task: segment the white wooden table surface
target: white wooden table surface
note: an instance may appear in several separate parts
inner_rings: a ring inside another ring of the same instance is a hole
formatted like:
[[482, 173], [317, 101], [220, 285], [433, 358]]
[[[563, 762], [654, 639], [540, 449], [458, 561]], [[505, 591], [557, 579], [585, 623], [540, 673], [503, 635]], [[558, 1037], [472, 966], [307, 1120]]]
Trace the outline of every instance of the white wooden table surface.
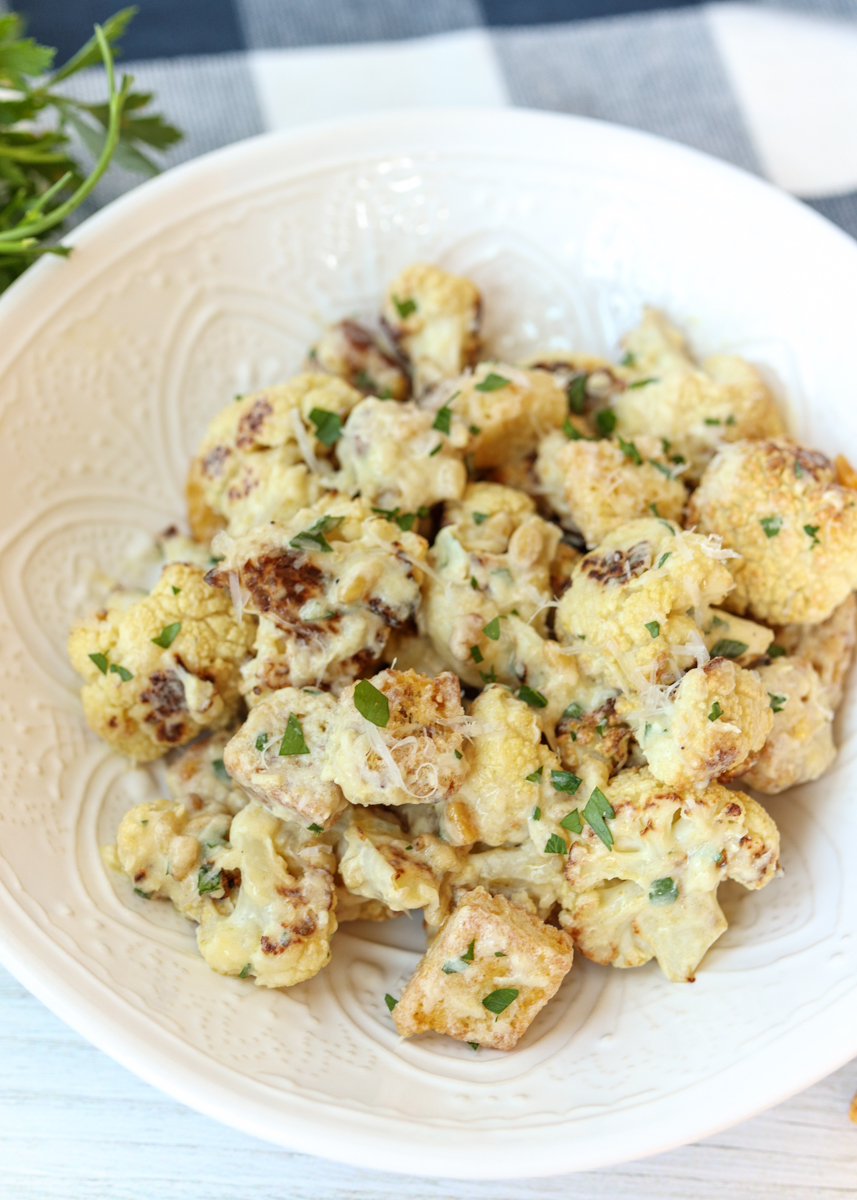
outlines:
[[280, 1149], [223, 1127], [169, 1099], [127, 1072], [59, 1021], [0, 968], [0, 1199], [24, 1200], [302, 1200], [561, 1200], [824, 1200], [857, 1196], [857, 1127], [848, 1121], [848, 1104], [857, 1087], [857, 1061], [774, 1110], [705, 1141], [646, 1160], [598, 1172], [527, 1181], [472, 1183], [424, 1180], [350, 1168]]

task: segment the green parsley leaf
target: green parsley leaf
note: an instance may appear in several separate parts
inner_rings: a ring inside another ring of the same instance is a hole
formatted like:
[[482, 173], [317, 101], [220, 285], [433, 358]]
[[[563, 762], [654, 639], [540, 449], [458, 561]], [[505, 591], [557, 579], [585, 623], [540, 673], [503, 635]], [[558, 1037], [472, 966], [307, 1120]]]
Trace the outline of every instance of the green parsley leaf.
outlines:
[[583, 714], [583, 710], [577, 701], [571, 701], [562, 714], [563, 718], [574, 719], [579, 719]]
[[542, 777], [543, 771], [543, 766], [540, 766], [536, 771], [525, 777], [526, 781], [534, 783], [538, 783]]
[[165, 649], [170, 647], [178, 635], [181, 629], [181, 622], [174, 622], [164, 627], [158, 636], [150, 639], [153, 643]]
[[659, 518], [659, 522], [675, 537], [675, 530], [672, 524], [668, 521], [664, 519]]
[[202, 895], [219, 890], [221, 887], [221, 870], [212, 864], [204, 864], [199, 868], [198, 875], [198, 894]]
[[537, 805], [533, 810], [532, 814], [531, 819], [538, 821], [541, 819], [541, 810]]
[[583, 817], [601, 840], [609, 848], [613, 847], [614, 840], [611, 832], [607, 826], [605, 818], [615, 818], [615, 812], [606, 797], [599, 788], [595, 788], [591, 794], [583, 811]]
[[341, 437], [342, 429], [342, 422], [338, 413], [314, 407], [309, 414], [309, 418], [316, 427], [316, 437], [326, 446], [331, 446]]
[[403, 532], [409, 532], [413, 527], [417, 518], [417, 513], [406, 513], [400, 515], [395, 518], [396, 523]]
[[569, 831], [579, 834], [582, 832], [582, 825], [578, 809], [575, 809], [571, 811], [559, 822], [560, 826]]
[[410, 298], [400, 300], [394, 293], [391, 298], [400, 318], [405, 319], [417, 310], [417, 306], [414, 300]]
[[305, 741], [301, 723], [294, 713], [290, 713], [278, 752], [279, 756], [295, 756], [309, 754], [310, 751]]
[[505, 957], [507, 956], [506, 952], [499, 951], [495, 951], [494, 954], [495, 957]]
[[722, 638], [715, 642], [710, 652], [712, 658], [723, 657], [733, 659], [739, 657], [747, 651], [749, 645], [738, 640], [726, 638]]
[[513, 1002], [519, 994], [519, 989], [511, 988], [500, 988], [493, 991], [482, 1000], [482, 1005], [491, 1012], [498, 1015], [505, 1011]]
[[568, 417], [566, 417], [562, 425], [562, 430], [570, 440], [574, 441], [581, 440], [588, 440], [577, 430]]
[[617, 422], [617, 418], [615, 412], [609, 408], [603, 408], [596, 413], [595, 418], [595, 423], [599, 434], [603, 437], [609, 436], [615, 429]]
[[634, 354], [627, 350], [623, 357], [620, 361], [620, 365], [627, 367], [635, 365], [636, 360]]
[[719, 702], [715, 700], [708, 715], [708, 720], [712, 722], [718, 719], [723, 714], [723, 710]]
[[106, 676], [108, 669], [108, 657], [101, 653], [95, 653], [87, 655], [102, 674]]
[[449, 434], [452, 412], [448, 404], [444, 404], [437, 412], [432, 428], [445, 434]]
[[660, 515], [657, 503], [652, 501], [648, 506], [649, 509], [656, 518], [660, 518]]
[[478, 512], [473, 512], [472, 515], [474, 523], [478, 526], [481, 526], [488, 518], [489, 514]]
[[670, 556], [672, 552], [668, 551], [663, 554], [660, 558], [657, 565], [659, 569], [663, 567], [665, 563]]
[[474, 958], [475, 938], [469, 944], [467, 952], [461, 955], [462, 960], [466, 962], [474, 962]]
[[666, 877], [652, 882], [649, 892], [649, 902], [656, 905], [668, 905], [673, 904], [677, 900], [678, 892], [677, 886], [674, 880], [670, 877]]
[[725, 421], [726, 426], [733, 426], [737, 423], [734, 415], [730, 414]]
[[474, 1051], [478, 1051], [480, 1044], [476, 1042], [468, 1042], [468, 1044]]
[[799, 461], [795, 460], [794, 465], [794, 473], [795, 477], [800, 478], [804, 476], [804, 471], [802, 466]]
[[316, 834], [324, 833], [323, 827], [316, 823], [312, 823], [306, 828]]
[[551, 782], [555, 791], [574, 795], [582, 784], [582, 779], [578, 777], [570, 771], [562, 770], [551, 770]]
[[618, 438], [619, 445], [624, 455], [637, 465], [642, 465], [642, 459], [633, 441], [625, 441], [620, 435]]
[[782, 527], [783, 523], [783, 517], [778, 515], [769, 517], [761, 518], [760, 523], [764, 531], [767, 538], [771, 538], [777, 535]]
[[644, 727], [644, 740], [647, 740], [652, 728], [651, 722], [646, 721]]
[[813, 548], [820, 543], [817, 534], [820, 527], [819, 525], [814, 525], [806, 524], [803, 528], [805, 533], [812, 539]]
[[255, 742], [255, 747], [257, 751], [264, 752], [267, 746], [268, 740], [268, 735], [266, 731], [258, 735]]
[[459, 760], [463, 759], [463, 754], [457, 749], [454, 750], [455, 757]]
[[469, 431], [473, 436], [477, 436], [481, 433], [482, 429], [474, 424], [469, 425]]
[[139, 888], [135, 887], [133, 890], [140, 897], [148, 900], [152, 898], [152, 893], [148, 893]]
[[443, 443], [439, 442], [429, 453], [428, 457], [432, 457], [439, 453], [442, 448]]
[[587, 376], [584, 373], [573, 378], [566, 388], [568, 400], [569, 409], [577, 415], [581, 415], [585, 412]]
[[547, 707], [548, 702], [546, 697], [540, 692], [524, 684], [519, 690], [518, 697], [530, 705], [539, 708]]
[[569, 851], [565, 840], [559, 835], [553, 832], [547, 840], [544, 850], [544, 854], [565, 854]]
[[645, 627], [649, 632], [652, 638], [658, 637], [660, 632], [660, 626], [658, 621], [652, 621], [645, 624]]
[[361, 680], [356, 684], [354, 692], [354, 702], [357, 709], [366, 720], [380, 728], [386, 727], [389, 720], [389, 703], [387, 697], [367, 680]]
[[223, 759], [221, 758], [212, 761], [212, 768], [216, 777], [222, 782], [227, 783], [231, 783], [231, 778], [225, 766]]
[[722, 423], [719, 418], [705, 417], [704, 421], [705, 424], [711, 426], [718, 426]]
[[676, 455], [672, 455], [670, 461], [676, 464], [685, 464], [686, 460], [683, 455], [677, 454]]
[[596, 730], [599, 736], [603, 737], [607, 727], [607, 721], [606, 717], [597, 723]]
[[484, 657], [481, 652], [481, 651], [477, 645], [470, 646], [470, 654], [473, 661], [477, 665], [484, 661]]
[[656, 460], [649, 459], [648, 462], [663, 475], [667, 478], [672, 479], [673, 477], [672, 470], [667, 465]]
[[239, 979], [245, 979], [248, 975], [251, 969], [251, 963], [247, 962], [242, 969], [238, 976]]
[[706, 632], [709, 632], [715, 628], [721, 627], [724, 628], [728, 628], [728, 622], [715, 615], [712, 619]]
[[767, 649], [766, 653], [768, 657], [773, 658], [779, 657], [787, 654], [787, 649], [773, 642], [772, 642]]
[[512, 382], [507, 378], [493, 372], [489, 372], [489, 374], [479, 383], [475, 385], [475, 390], [482, 393], [490, 393], [501, 389], [509, 385]]
[[475, 577], [471, 575], [470, 580], [470, 584], [471, 588], [475, 590], [479, 590], [477, 581], [476, 581]]
[[788, 696], [779, 694], [768, 693], [770, 700], [770, 706], [773, 712], [777, 713], [782, 711], [788, 699]]
[[172, 591], [174, 595], [176, 595], [180, 594], [182, 589], [179, 587], [174, 586], [176, 585], [171, 585]]
[[447, 960], [443, 965], [441, 969], [444, 974], [460, 973], [466, 970], [469, 964], [462, 956]]
[[496, 617], [483, 627], [482, 632], [490, 639], [494, 641], [498, 641], [500, 634], [500, 628], [499, 617]]
[[488, 673], [480, 671], [480, 676], [484, 683], [496, 683], [496, 673], [493, 665]]
[[312, 526], [296, 535], [289, 543], [290, 547], [300, 550], [315, 550], [327, 553], [332, 552], [332, 548], [324, 536], [324, 532], [343, 523], [344, 517], [334, 517], [327, 515], [314, 522]]
[[133, 677], [132, 673], [122, 666], [115, 664], [110, 664], [110, 672], [119, 675], [121, 682], [127, 682], [134, 678]]
[[646, 377], [646, 378], [632, 382], [627, 385], [628, 390], [640, 388], [659, 381], [656, 377]]
[[356, 372], [354, 376], [354, 386], [363, 391], [374, 394], [376, 390], [376, 383], [366, 372], [361, 370]]
[[384, 998], [389, 1011], [392, 1012], [398, 1002], [398, 1000], [393, 997], [388, 993]]

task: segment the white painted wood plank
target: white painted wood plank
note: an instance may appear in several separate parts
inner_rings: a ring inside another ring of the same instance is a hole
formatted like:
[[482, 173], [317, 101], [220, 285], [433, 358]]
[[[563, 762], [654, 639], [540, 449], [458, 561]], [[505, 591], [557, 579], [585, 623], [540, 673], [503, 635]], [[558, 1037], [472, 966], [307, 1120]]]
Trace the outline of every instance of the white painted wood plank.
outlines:
[[177, 1104], [140, 1081], [68, 1029], [0, 969], [0, 1059], [4, 1082], [0, 1098], [0, 1195], [28, 1200], [150, 1200], [154, 1194], [180, 1200], [226, 1196], [233, 1200], [402, 1200], [532, 1200], [689, 1200], [836, 1200], [857, 1195], [857, 1128], [847, 1120], [848, 1103], [857, 1086], [857, 1060], [819, 1084], [768, 1113], [702, 1143], [642, 1161], [598, 1172], [505, 1184], [421, 1180], [354, 1169], [284, 1151], [221, 1126]]

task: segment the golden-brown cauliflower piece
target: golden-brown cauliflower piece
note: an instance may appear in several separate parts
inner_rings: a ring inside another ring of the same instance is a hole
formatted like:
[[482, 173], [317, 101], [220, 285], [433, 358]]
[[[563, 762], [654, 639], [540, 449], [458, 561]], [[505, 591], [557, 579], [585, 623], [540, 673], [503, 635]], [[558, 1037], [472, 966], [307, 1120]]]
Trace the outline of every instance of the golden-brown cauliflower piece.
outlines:
[[560, 923], [571, 932], [582, 954], [594, 961], [619, 967], [639, 966], [655, 957], [666, 976], [675, 981], [690, 980], [708, 948], [728, 926], [715, 897], [719, 883], [728, 877], [753, 890], [768, 884], [778, 867], [779, 837], [772, 819], [754, 799], [714, 783], [703, 791], [678, 790], [658, 782], [647, 769], [621, 771], [601, 793], [601, 804], [583, 809], [582, 833], [573, 834], [566, 875], [575, 897], [572, 907], [560, 914]]
[[775, 794], [795, 785], [813, 780], [822, 775], [832, 763], [836, 754], [832, 733], [833, 710], [828, 706], [826, 692], [816, 671], [807, 660], [799, 658], [778, 658], [769, 665], [759, 668], [759, 677], [770, 701], [772, 728], [759, 754], [755, 756], [749, 769], [742, 773], [742, 782], [764, 793]]
[[700, 532], [720, 535], [724, 545], [740, 554], [728, 564], [736, 584], [725, 605], [739, 614], [747, 612], [770, 624], [823, 622], [857, 585], [857, 491], [839, 485], [833, 466], [823, 454], [804, 449], [785, 437], [761, 441], [745, 441], [723, 448], [709, 466], [689, 505], [689, 521], [697, 523]]
[[625, 766], [632, 748], [632, 731], [628, 723], [618, 714], [616, 697], [610, 697], [595, 707], [587, 710], [579, 701], [572, 701], [564, 711], [556, 728], [557, 750], [563, 767], [577, 775], [586, 778], [609, 777]]
[[335, 910], [334, 855], [329, 847], [311, 838], [292, 822], [283, 822], [254, 800], [233, 819], [229, 836], [230, 845], [220, 852], [216, 865], [241, 881], [229, 915], [207, 912], [197, 932], [198, 949], [212, 970], [229, 975], [253, 975], [258, 986], [287, 987], [314, 976], [330, 959], [330, 940], [337, 927]]
[[824, 691], [822, 703], [835, 710], [841, 702], [847, 673], [851, 664], [857, 639], [857, 598], [852, 592], [824, 622], [814, 625], [788, 625], [776, 630], [775, 644], [785, 649], [789, 655], [802, 658], [810, 662], [821, 680]]
[[663, 518], [680, 522], [688, 492], [677, 474], [679, 469], [669, 462], [663, 452], [660, 440], [644, 434], [631, 441], [569, 439], [564, 432], [555, 431], [542, 440], [534, 469], [544, 495], [563, 525], [580, 531], [589, 547], [597, 546], [608, 533], [628, 520], [647, 516], [655, 511]]
[[274, 692], [253, 708], [248, 718], [226, 747], [223, 756], [226, 769], [247, 794], [260, 802], [279, 817], [297, 819], [317, 832], [331, 825], [347, 804], [338, 785], [321, 777], [338, 703], [331, 694], [288, 687]]
[[411, 671], [385, 670], [368, 680], [361, 681], [342, 692], [328, 735], [322, 778], [336, 781], [349, 803], [361, 805], [383, 804], [436, 803], [447, 799], [459, 788], [468, 765], [460, 750], [463, 744], [462, 730], [470, 727], [461, 705], [459, 678], [447, 671], [433, 678]]
[[564, 932], [546, 924], [531, 912], [499, 896], [491, 896], [481, 887], [464, 894], [406, 985], [392, 1015], [402, 1037], [433, 1030], [461, 1040], [496, 1049], [512, 1049], [545, 1004], [553, 997], [572, 965], [573, 944]]
[[211, 423], [190, 466], [186, 489], [190, 526], [195, 538], [206, 543], [223, 527], [236, 536], [262, 522], [285, 519], [318, 499], [323, 485], [317, 475], [331, 470], [324, 460], [330, 456], [340, 424], [363, 395], [339, 378], [319, 373], [304, 373], [286, 383], [244, 396], [217, 415]]
[[311, 370], [322, 370], [341, 378], [364, 394], [399, 401], [408, 400], [410, 393], [410, 379], [397, 358], [383, 347], [370, 331], [356, 321], [345, 319], [329, 327], [309, 354]]
[[420, 564], [426, 553], [425, 539], [372, 512], [363, 501], [331, 496], [283, 524], [270, 523], [234, 540], [222, 533], [214, 546], [223, 559], [207, 576], [210, 583], [228, 588], [247, 611], [261, 616], [254, 659], [244, 671], [242, 688], [251, 704], [278, 688], [328, 685], [339, 690], [379, 661], [391, 629], [404, 627], [412, 620], [419, 602]]
[[367, 504], [400, 514], [403, 519], [442, 500], [458, 499], [463, 493], [468, 479], [460, 446], [466, 443], [466, 437], [446, 436], [434, 428], [432, 415], [411, 403], [399, 404], [368, 398], [355, 407], [345, 425], [337, 450], [342, 469], [337, 481], [341, 491], [360, 494]]
[[122, 870], [130, 878], [138, 895], [151, 899], [160, 898], [169, 899], [180, 913], [198, 922], [208, 914], [231, 910], [230, 897], [236, 884], [234, 876], [223, 875], [218, 861], [229, 834], [231, 814], [211, 808], [192, 816], [183, 805], [161, 799], [136, 805], [122, 818], [117, 835], [116, 854]]
[[[567, 909], [573, 901], [573, 894], [565, 878], [565, 853], [546, 852], [529, 839], [515, 847], [500, 847], [467, 854], [457, 872], [456, 884], [468, 888], [483, 887], [493, 895], [502, 895], [518, 906], [535, 911], [542, 920], [548, 919], [558, 907]], [[571, 810], [575, 801], [569, 801], [565, 807]]]
[[139, 762], [148, 762], [189, 741], [206, 728], [218, 729], [231, 723], [240, 704], [240, 669], [252, 643], [254, 629], [251, 620], [236, 621], [231, 601], [207, 585], [201, 568], [177, 562], [166, 566], [151, 593], [126, 609], [112, 607], [73, 627], [68, 641], [71, 663], [85, 681], [80, 694], [89, 728], [115, 748]]
[[470, 280], [450, 274], [433, 265], [417, 263], [405, 268], [389, 285], [382, 310], [383, 323], [412, 367], [414, 393], [419, 395], [439, 381], [456, 375], [476, 361], [480, 349], [479, 332], [481, 312], [481, 299], [477, 288]]
[[628, 387], [613, 399], [613, 410], [617, 418], [616, 433], [629, 440], [648, 433], [664, 440], [664, 449], [676, 465], [686, 464], [686, 479], [696, 482], [709, 459], [724, 442], [775, 436], [784, 430], [774, 399], [756, 368], [738, 356], [714, 355], [698, 365], [690, 355], [682, 334], [658, 311], [646, 307], [640, 326], [624, 338], [627, 367], [614, 369], [625, 378]]
[[180, 751], [167, 767], [165, 774], [169, 793], [175, 801], [181, 801], [192, 814], [205, 809], [218, 809], [234, 814], [247, 804], [249, 797], [230, 776], [223, 762], [225, 748], [235, 730], [220, 730], [202, 735]]
[[663, 712], [646, 717], [635, 712], [633, 704], [621, 699], [617, 704], [618, 713], [626, 714], [653, 775], [664, 784], [678, 788], [704, 788], [720, 776], [733, 777], [742, 773], [740, 768], [759, 752], [772, 728], [773, 716], [765, 688], [755, 671], [748, 671], [721, 656], [684, 674], [673, 697], [665, 702]]
[[567, 645], [576, 646], [583, 670], [592, 678], [602, 678], [617, 689], [639, 694], [648, 708], [654, 700], [648, 696], [655, 684], [670, 685], [695, 662], [708, 659], [702, 636], [689, 611], [720, 601], [733, 584], [717, 539], [683, 531], [664, 519], [649, 518], [629, 522], [613, 530], [598, 547], [588, 553], [574, 569], [572, 585], [559, 602], [556, 625], [561, 640]]
[[350, 894], [375, 901], [394, 913], [422, 908], [427, 926], [438, 927], [451, 908], [452, 888], [463, 855], [431, 833], [412, 834], [404, 832], [393, 815], [378, 808], [350, 809], [338, 850], [340, 875]]

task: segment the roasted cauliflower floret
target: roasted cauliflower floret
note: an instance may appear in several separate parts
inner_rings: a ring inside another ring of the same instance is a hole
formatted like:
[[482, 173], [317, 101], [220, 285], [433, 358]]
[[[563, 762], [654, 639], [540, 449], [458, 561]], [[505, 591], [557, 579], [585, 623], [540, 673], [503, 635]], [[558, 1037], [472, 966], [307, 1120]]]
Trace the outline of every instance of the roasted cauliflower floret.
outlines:
[[580, 531], [590, 547], [598, 545], [609, 532], [627, 521], [657, 512], [662, 518], [680, 522], [688, 492], [677, 474], [678, 469], [664, 455], [660, 439], [640, 434], [635, 441], [617, 442], [609, 440], [569, 440], [565, 433], [556, 431], [544, 438], [539, 447], [535, 470], [544, 495], [563, 525]]
[[433, 265], [417, 263], [405, 268], [389, 285], [382, 310], [382, 320], [412, 368], [414, 393], [418, 395], [439, 381], [456, 375], [475, 362], [480, 349], [479, 332], [481, 312], [481, 299], [477, 288], [470, 280], [450, 274]]
[[234, 814], [247, 804], [249, 797], [230, 776], [224, 764], [224, 750], [234, 731], [221, 730], [203, 735], [181, 750], [165, 769], [166, 781], [170, 794], [175, 801], [181, 801], [192, 814], [205, 809], [219, 809]]
[[330, 826], [347, 804], [338, 785], [321, 777], [338, 703], [329, 693], [307, 691], [289, 687], [275, 692], [253, 708], [248, 718], [226, 747], [223, 756], [226, 769], [244, 791], [280, 817], [295, 819], [318, 832]]
[[141, 763], [154, 760], [208, 728], [215, 729], [228, 725], [236, 715], [240, 701], [240, 667], [248, 654], [254, 631], [251, 620], [237, 621], [229, 598], [207, 586], [201, 568], [175, 562], [164, 567], [159, 580], [149, 595], [126, 608], [111, 607], [72, 628], [68, 646], [72, 664], [85, 681], [80, 694], [89, 728], [115, 748]]
[[640, 326], [624, 338], [627, 367], [614, 369], [626, 379], [626, 389], [613, 398], [617, 434], [628, 440], [647, 434], [663, 439], [665, 452], [676, 465], [686, 465], [686, 478], [695, 482], [710, 459], [724, 442], [775, 436], [784, 430], [773, 398], [758, 371], [739, 356], [715, 355], [698, 365], [690, 355], [682, 334], [658, 311], [646, 307]]
[[407, 516], [443, 500], [458, 499], [463, 493], [468, 479], [460, 446], [466, 443], [466, 437], [447, 437], [434, 427], [432, 415], [411, 404], [394, 404], [369, 397], [352, 410], [336, 449], [343, 468], [337, 482], [341, 490], [360, 494], [366, 503], [393, 512], [407, 523]]
[[[536, 912], [541, 919], [547, 920], [557, 907], [567, 908], [573, 899], [573, 894], [565, 878], [565, 852], [547, 852], [529, 839], [515, 847], [500, 847], [468, 854], [459, 868], [456, 879], [457, 886], [466, 888], [483, 887], [493, 895], [503, 895], [513, 903]], [[572, 801], [565, 806], [568, 810], [575, 805]]]
[[537, 1014], [553, 996], [573, 963], [573, 944], [564, 932], [546, 924], [531, 912], [499, 896], [491, 896], [481, 887], [465, 893], [406, 985], [392, 1015], [399, 1033], [405, 1037], [432, 1030], [475, 1044], [498, 1049], [512, 1049]]
[[322, 485], [317, 475], [332, 470], [323, 462], [330, 454], [343, 421], [363, 395], [340, 379], [319, 373], [306, 373], [280, 385], [247, 395], [223, 410], [210, 425], [191, 464], [186, 487], [190, 526], [195, 538], [207, 543], [223, 527], [238, 536], [253, 526], [271, 520], [288, 520], [295, 512], [318, 500]]
[[363, 680], [342, 692], [328, 736], [322, 778], [336, 781], [349, 802], [359, 805], [384, 804], [435, 803], [448, 799], [459, 788], [468, 765], [461, 752], [464, 731], [473, 723], [466, 719], [461, 703], [459, 679], [447, 671], [433, 678], [411, 671], [385, 670], [369, 681]]
[[138, 895], [151, 899], [160, 898], [169, 899], [180, 913], [198, 922], [207, 915], [230, 910], [229, 898], [236, 883], [235, 877], [223, 873], [219, 860], [230, 829], [231, 814], [209, 808], [196, 815], [191, 815], [182, 803], [175, 804], [162, 799], [140, 804], [131, 809], [121, 821], [117, 835], [116, 854], [122, 870], [130, 878]]
[[422, 909], [428, 926], [438, 927], [451, 908], [452, 888], [463, 855], [431, 833], [405, 834], [393, 815], [376, 808], [361, 808], [350, 811], [338, 849], [340, 874], [350, 894], [376, 901], [394, 912]]
[[584, 673], [627, 692], [639, 693], [650, 707], [649, 692], [655, 684], [673, 684], [684, 670], [708, 657], [700, 632], [689, 611], [720, 601], [733, 585], [717, 540], [681, 530], [663, 519], [648, 518], [629, 522], [613, 530], [598, 547], [588, 553], [573, 570], [572, 583], [558, 605], [556, 628], [564, 644], [576, 647]]
[[247, 611], [261, 616], [254, 660], [246, 667], [242, 687], [251, 704], [268, 692], [287, 686], [329, 686], [341, 689], [379, 660], [391, 629], [404, 627], [412, 620], [419, 602], [420, 564], [427, 548], [424, 539], [371, 512], [363, 501], [333, 496], [295, 515], [288, 523], [265, 525], [235, 540], [222, 533], [214, 546], [223, 559], [206, 577], [213, 585], [228, 588]]
[[329, 327], [309, 355], [311, 370], [320, 369], [339, 377], [364, 394], [399, 401], [408, 400], [410, 393], [410, 380], [400, 362], [382, 346], [369, 330], [353, 320], [346, 319]]
[[222, 852], [217, 865], [225, 872], [240, 873], [240, 886], [228, 916], [207, 912], [197, 932], [198, 947], [208, 965], [223, 975], [253, 975], [257, 985], [275, 988], [291, 986], [315, 975], [330, 959], [330, 940], [337, 927], [335, 913], [334, 855], [328, 846], [308, 839], [293, 822], [283, 822], [254, 800], [232, 820], [229, 847]]
[[610, 697], [593, 709], [587, 709], [577, 701], [572, 701], [564, 711], [556, 728], [557, 750], [563, 767], [583, 778], [608, 778], [624, 767], [629, 758], [633, 736], [629, 723], [618, 714], [616, 697]]
[[795, 785], [816, 779], [828, 769], [836, 755], [832, 732], [833, 711], [827, 702], [827, 693], [816, 671], [808, 661], [800, 658], [779, 658], [770, 665], [759, 668], [759, 677], [769, 699], [772, 718], [772, 728], [759, 754], [753, 759], [749, 769], [742, 773], [742, 783], [764, 793], [775, 794]]
[[619, 967], [639, 966], [655, 957], [666, 976], [673, 981], [690, 980], [709, 947], [728, 926], [715, 897], [719, 883], [728, 877], [753, 890], [768, 884], [778, 867], [779, 837], [772, 819], [754, 799], [714, 783], [704, 790], [678, 790], [657, 781], [647, 769], [623, 771], [605, 788], [601, 834], [589, 823], [586, 809], [581, 834], [573, 834], [565, 875], [576, 896], [572, 907], [560, 914], [560, 923], [571, 932], [581, 952], [594, 961]]
[[857, 598], [852, 592], [823, 623], [812, 625], [788, 625], [776, 630], [775, 645], [785, 649], [789, 655], [802, 658], [811, 663], [820, 678], [824, 690], [822, 703], [835, 710], [842, 700], [845, 679], [853, 658], [857, 631], [854, 620], [857, 616]]
[[857, 585], [857, 491], [839, 485], [832, 463], [822, 454], [801, 448], [789, 438], [753, 442], [745, 441], [723, 448], [709, 466], [689, 505], [689, 520], [696, 523], [701, 532], [715, 534], [740, 555], [728, 563], [736, 584], [725, 606], [740, 614], [748, 612], [763, 621], [774, 624], [823, 622]]
[[768, 696], [756, 672], [746, 670], [727, 659], [718, 657], [684, 674], [672, 699], [666, 701], [662, 712], [645, 715], [635, 710], [632, 702], [620, 698], [616, 708], [630, 723], [653, 775], [664, 784], [679, 788], [704, 788], [721, 775], [729, 778], [742, 773], [741, 768], [759, 752], [772, 728], [773, 718]]

